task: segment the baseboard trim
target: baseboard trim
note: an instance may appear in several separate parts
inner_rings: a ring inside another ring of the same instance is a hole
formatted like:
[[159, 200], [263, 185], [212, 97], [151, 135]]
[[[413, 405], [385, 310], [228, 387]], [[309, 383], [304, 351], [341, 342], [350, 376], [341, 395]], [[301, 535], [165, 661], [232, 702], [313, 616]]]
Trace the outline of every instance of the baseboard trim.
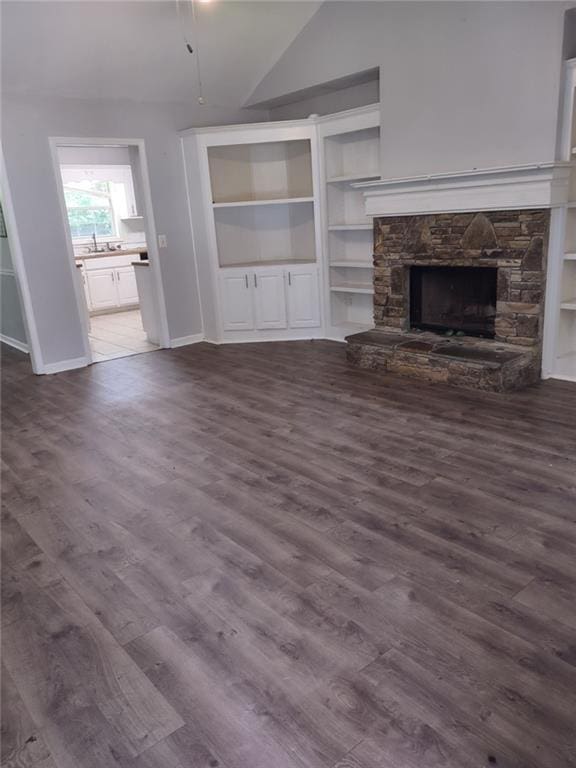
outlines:
[[4, 334], [0, 333], [0, 341], [24, 353], [29, 354], [29, 349], [27, 344]]
[[170, 340], [170, 348], [175, 348], [197, 343], [205, 341], [205, 338], [203, 334], [194, 334], [192, 335], [176, 338]]
[[260, 343], [276, 343], [286, 341], [286, 342], [323, 340], [327, 337], [323, 336], [292, 336], [260, 338], [256, 339], [252, 338], [229, 338], [218, 340], [218, 341], [205, 339], [210, 343], [218, 345]]
[[42, 372], [44, 374], [54, 374], [70, 370], [72, 370], [88, 366], [91, 362], [87, 356], [65, 360], [54, 363], [48, 363], [44, 365]]

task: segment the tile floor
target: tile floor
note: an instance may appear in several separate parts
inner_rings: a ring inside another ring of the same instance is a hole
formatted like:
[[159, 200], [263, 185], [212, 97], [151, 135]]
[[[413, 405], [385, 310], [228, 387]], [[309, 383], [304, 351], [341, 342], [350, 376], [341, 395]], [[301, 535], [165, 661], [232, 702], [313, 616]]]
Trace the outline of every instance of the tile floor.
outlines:
[[140, 310], [130, 310], [109, 314], [98, 315], [90, 317], [90, 327], [89, 338], [94, 362], [98, 362], [142, 353], [159, 349], [157, 345], [150, 343], [143, 328]]

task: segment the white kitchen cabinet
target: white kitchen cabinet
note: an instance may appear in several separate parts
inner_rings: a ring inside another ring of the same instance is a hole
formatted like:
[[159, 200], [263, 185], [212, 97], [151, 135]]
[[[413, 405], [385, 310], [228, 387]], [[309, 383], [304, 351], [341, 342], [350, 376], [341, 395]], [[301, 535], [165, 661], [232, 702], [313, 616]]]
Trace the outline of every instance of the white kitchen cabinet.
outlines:
[[125, 264], [94, 267], [87, 261], [82, 269], [86, 299], [89, 311], [95, 312], [130, 306], [138, 306], [139, 302], [138, 290], [133, 266]]
[[223, 331], [245, 331], [254, 329], [253, 288], [251, 280], [252, 276], [247, 270], [222, 272], [220, 279], [220, 291]]
[[132, 305], [138, 304], [139, 300], [138, 291], [134, 269], [131, 265], [125, 267], [121, 267], [115, 270], [116, 284], [119, 306]]
[[81, 281], [82, 289], [85, 297], [86, 307], [90, 309], [91, 303], [90, 296], [86, 277], [86, 273], [83, 267], [77, 265], [77, 273]]
[[111, 269], [97, 269], [86, 271], [86, 277], [90, 302], [90, 308], [92, 311], [118, 307], [118, 301], [115, 270]]
[[312, 328], [320, 325], [320, 303], [318, 271], [315, 267], [291, 267], [287, 269], [287, 288], [288, 320], [291, 328]]
[[285, 285], [285, 273], [282, 268], [275, 269], [258, 269], [253, 272], [253, 289], [256, 329], [285, 329], [287, 325], [287, 319]]

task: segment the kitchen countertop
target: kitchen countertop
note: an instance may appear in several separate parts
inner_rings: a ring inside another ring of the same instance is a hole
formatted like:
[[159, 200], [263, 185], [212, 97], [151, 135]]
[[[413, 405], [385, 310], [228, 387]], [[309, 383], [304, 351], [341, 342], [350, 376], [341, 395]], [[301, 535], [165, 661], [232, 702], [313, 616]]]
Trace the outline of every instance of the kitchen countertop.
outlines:
[[80, 254], [75, 256], [75, 260], [78, 261], [99, 258], [103, 258], [119, 256], [132, 255], [144, 253], [148, 251], [147, 247], [142, 246], [137, 248], [128, 248], [116, 250], [93, 253]]

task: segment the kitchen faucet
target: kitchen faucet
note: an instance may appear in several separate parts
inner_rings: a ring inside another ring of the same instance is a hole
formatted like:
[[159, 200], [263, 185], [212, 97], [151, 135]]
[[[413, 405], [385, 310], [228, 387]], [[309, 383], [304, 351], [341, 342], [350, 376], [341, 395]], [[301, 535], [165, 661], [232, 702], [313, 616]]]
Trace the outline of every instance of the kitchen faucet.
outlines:
[[93, 240], [94, 252], [97, 252], [98, 248], [97, 247], [97, 242], [95, 232], [93, 232], [92, 238]]

